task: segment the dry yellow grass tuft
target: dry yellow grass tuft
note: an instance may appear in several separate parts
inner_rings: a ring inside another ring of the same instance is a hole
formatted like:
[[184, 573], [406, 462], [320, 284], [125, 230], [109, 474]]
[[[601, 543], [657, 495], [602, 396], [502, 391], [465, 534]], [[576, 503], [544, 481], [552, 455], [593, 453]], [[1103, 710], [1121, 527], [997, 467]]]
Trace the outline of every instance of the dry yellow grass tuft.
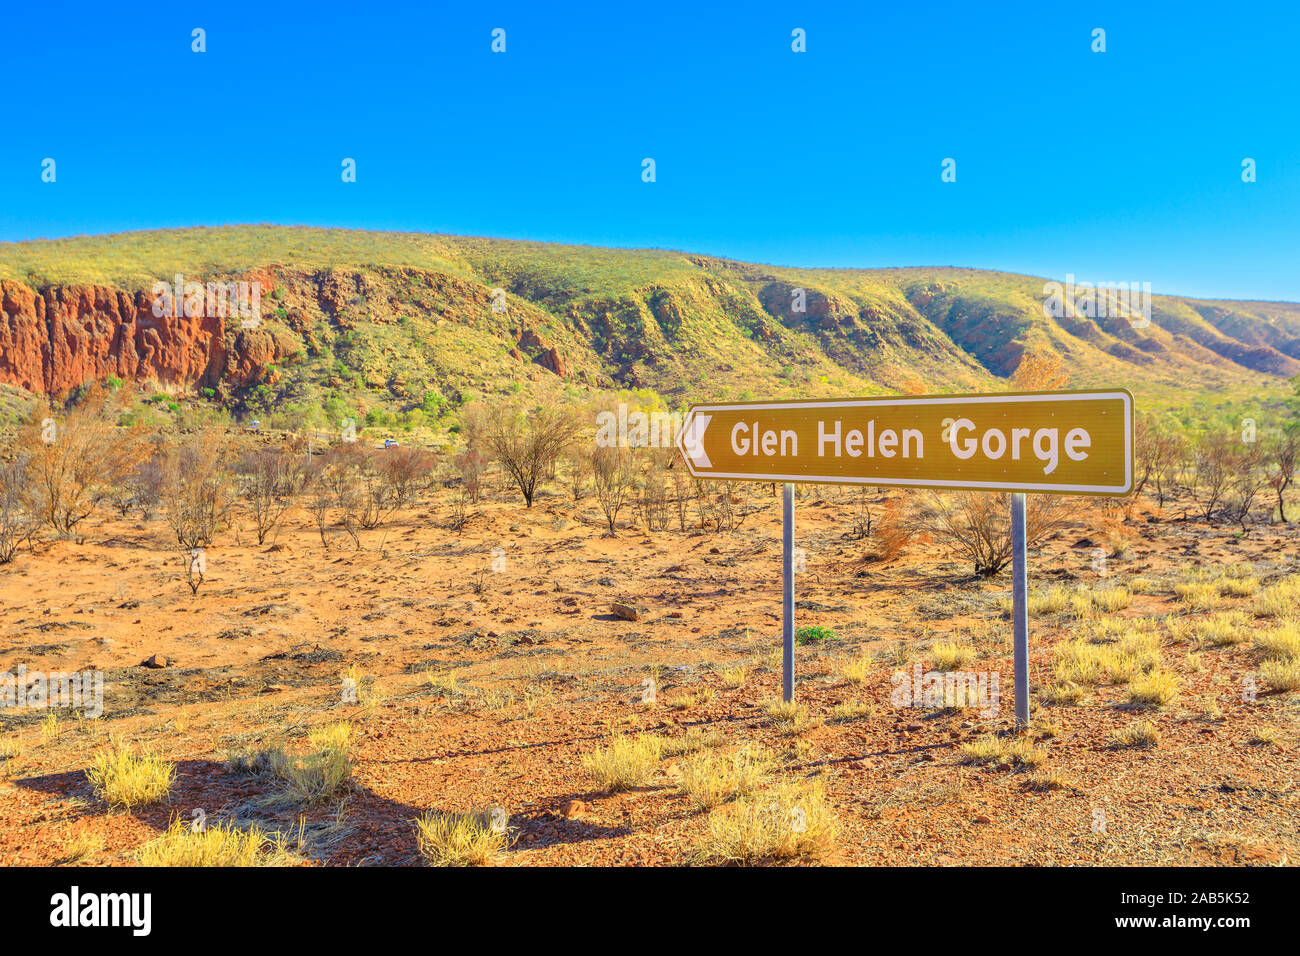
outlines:
[[837, 826], [820, 780], [812, 783], [782, 782], [769, 790], [751, 795], [713, 812], [710, 817], [708, 833], [695, 850], [699, 862], [727, 864], [749, 864], [763, 861], [800, 858], [817, 860], [833, 847], [837, 832]]
[[1178, 582], [1174, 585], [1174, 592], [1179, 601], [1197, 610], [1207, 610], [1219, 606], [1221, 600], [1217, 586], [1212, 582], [1195, 580]]
[[1029, 774], [1025, 779], [1023, 785], [1026, 789], [1039, 792], [1045, 792], [1058, 790], [1075, 789], [1075, 785], [1071, 779], [1054, 771], [1044, 770]]
[[660, 737], [660, 757], [673, 757], [688, 754], [698, 753], [708, 749], [719, 747], [724, 743], [724, 738], [716, 732], [708, 731], [698, 728], [690, 728], [683, 736], [675, 738], [665, 737]]
[[1248, 744], [1263, 746], [1277, 746], [1279, 739], [1279, 734], [1276, 728], [1265, 726], [1261, 726], [1254, 729], [1247, 739]]
[[1127, 634], [1113, 644], [1099, 645], [1080, 639], [1062, 642], [1054, 648], [1055, 663], [1054, 670], [1058, 682], [1067, 684], [1094, 685], [1106, 679], [1119, 685], [1150, 671], [1159, 664], [1161, 656], [1159, 635], [1151, 631], [1139, 630]]
[[873, 670], [873, 661], [867, 655], [862, 655], [842, 665], [841, 675], [852, 684], [861, 685], [868, 680]]
[[1128, 608], [1132, 599], [1131, 593], [1123, 587], [1113, 587], [1089, 592], [1093, 609], [1101, 613], [1113, 613]]
[[788, 735], [795, 735], [822, 725], [822, 721], [812, 716], [804, 705], [796, 701], [787, 702], [782, 700], [772, 699], [765, 704], [766, 712], [779, 732]]
[[1149, 720], [1139, 720], [1115, 731], [1112, 735], [1111, 739], [1114, 745], [1121, 747], [1153, 747], [1158, 745], [1160, 740], [1160, 734], [1155, 724]]
[[1253, 577], [1225, 577], [1219, 579], [1217, 583], [1219, 594], [1224, 597], [1246, 597], [1254, 595], [1259, 589], [1259, 581]]
[[1264, 652], [1266, 658], [1283, 661], [1293, 661], [1300, 660], [1300, 625], [1288, 624], [1271, 631], [1260, 634], [1255, 637], [1255, 646]]
[[62, 725], [57, 713], [51, 710], [40, 723], [40, 735], [42, 744], [50, 743], [57, 740], [61, 736]]
[[1300, 660], [1283, 660], [1271, 659], [1263, 662], [1260, 667], [1260, 674], [1272, 689], [1279, 692], [1288, 692], [1300, 690]]
[[298, 803], [312, 803], [342, 795], [351, 788], [353, 767], [350, 752], [352, 726], [346, 722], [335, 722], [316, 729], [309, 736], [309, 751], [305, 756], [291, 761], [283, 771], [288, 787], [288, 797]]
[[175, 766], [152, 752], [144, 751], [138, 752], [120, 737], [108, 751], [102, 751], [93, 758], [91, 766], [85, 773], [97, 797], [111, 806], [121, 806], [128, 811], [161, 801], [169, 794], [175, 773]]
[[832, 707], [829, 713], [829, 717], [832, 722], [842, 722], [872, 716], [875, 712], [875, 706], [868, 702], [845, 701]]
[[960, 669], [973, 660], [976, 654], [972, 647], [955, 642], [940, 642], [931, 646], [930, 653], [934, 668], [939, 671], [951, 671]]
[[635, 737], [615, 735], [607, 747], [600, 748], [583, 758], [583, 766], [603, 790], [613, 792], [644, 785], [651, 779], [656, 771], [663, 749], [663, 739], [653, 735], [642, 735]]
[[63, 865], [69, 865], [83, 863], [104, 849], [105, 841], [103, 835], [83, 829], [75, 833], [66, 843], [66, 849], [57, 862]]
[[428, 811], [415, 821], [418, 852], [431, 866], [481, 866], [493, 863], [510, 843], [508, 821], [502, 811], [458, 813], [444, 813]]
[[1179, 694], [1179, 679], [1169, 671], [1153, 670], [1145, 674], [1133, 678], [1129, 684], [1129, 703], [1136, 706], [1161, 707], [1171, 702]]
[[730, 755], [699, 755], [683, 763], [679, 770], [678, 790], [687, 796], [696, 809], [710, 809], [736, 797], [752, 794], [767, 781], [773, 766], [772, 755], [761, 747], [749, 745]]
[[1231, 646], [1245, 643], [1250, 640], [1252, 628], [1245, 615], [1238, 611], [1229, 611], [1211, 615], [1196, 622], [1193, 626], [1193, 633], [1198, 641], [1215, 646]]
[[1061, 681], [1043, 687], [1038, 691], [1039, 700], [1046, 705], [1053, 706], [1078, 703], [1085, 697], [1085, 690], [1077, 684], [1066, 681]]
[[737, 665], [722, 670], [721, 675], [724, 685], [730, 689], [740, 689], [747, 683], [752, 673], [752, 667], [745, 665]]
[[242, 867], [290, 865], [298, 861], [286, 850], [282, 836], [276, 834], [273, 838], [257, 825], [241, 830], [228, 821], [196, 830], [176, 817], [159, 838], [140, 849], [137, 856], [140, 865], [155, 867]]
[[1255, 595], [1254, 606], [1254, 614], [1258, 617], [1268, 617], [1282, 619], [1294, 617], [1300, 609], [1300, 576], [1293, 576], [1279, 581], [1262, 589]]
[[[1034, 617], [1057, 613], [1070, 607], [1074, 593], [1069, 588], [1062, 586], [1054, 586], [1041, 590], [1030, 591], [1027, 602], [1027, 610], [1029, 615]], [[1013, 609], [1012, 597], [1001, 597], [998, 604], [1004, 616], [1009, 616]]]
[[991, 766], [1033, 767], [1041, 764], [1046, 757], [1045, 750], [1035, 747], [1032, 740], [1024, 738], [1007, 741], [992, 734], [987, 734], [961, 745], [962, 763]]

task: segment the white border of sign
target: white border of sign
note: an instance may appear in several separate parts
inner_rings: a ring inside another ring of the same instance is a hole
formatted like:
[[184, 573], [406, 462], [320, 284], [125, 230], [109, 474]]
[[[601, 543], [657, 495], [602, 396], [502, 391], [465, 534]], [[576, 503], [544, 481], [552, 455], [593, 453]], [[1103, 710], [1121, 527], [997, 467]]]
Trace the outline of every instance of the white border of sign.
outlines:
[[[1051, 494], [1055, 492], [1121, 496], [1132, 492], [1133, 397], [1126, 389], [1114, 390], [1020, 394], [1014, 393], [998, 394], [909, 397], [890, 397], [820, 401], [812, 400], [760, 403], [700, 404], [691, 407], [679, 433], [677, 445], [692, 475], [699, 478], [735, 479], [773, 482], [824, 483], [876, 486], [946, 488], [966, 488], [996, 491], [1013, 491]], [[874, 477], [867, 479], [809, 475], [795, 476], [697, 471], [683, 442], [697, 413], [742, 410], [773, 410], [814, 406], [820, 408], [846, 408], [879, 405], [896, 406], [938, 404], [983, 404], [990, 403], [1101, 400], [1120, 399], [1124, 403], [1125, 467], [1124, 483], [1117, 485], [1071, 485], [1042, 482], [1029, 483]]]

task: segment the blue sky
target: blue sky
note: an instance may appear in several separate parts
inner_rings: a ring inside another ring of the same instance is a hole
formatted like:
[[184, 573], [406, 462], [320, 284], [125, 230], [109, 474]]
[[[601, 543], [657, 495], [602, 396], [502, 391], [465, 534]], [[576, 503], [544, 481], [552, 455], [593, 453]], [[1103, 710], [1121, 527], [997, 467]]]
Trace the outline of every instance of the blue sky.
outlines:
[[[274, 222], [426, 231], [697, 251], [778, 264], [834, 266], [961, 265], [1100, 281], [1151, 281], [1155, 293], [1300, 300], [1300, 90], [1295, 71], [1300, 15], [1295, 3], [810, 3], [678, 4], [656, 1], [640, 4], [448, 4], [21, 4], [8, 7], [1, 100], [7, 128], [0, 149], [0, 240], [171, 226]], [[207, 30], [207, 53], [191, 53], [192, 28]], [[341, 182], [342, 158], [357, 160], [357, 183]], [[807, 53], [791, 52], [791, 30], [806, 29]], [[506, 29], [506, 54], [489, 50], [495, 27]], [[941, 161], [956, 159], [957, 182], [941, 182]], [[45, 157], [56, 159], [57, 182], [40, 182]], [[1256, 159], [1257, 182], [1240, 181], [1245, 157]], [[657, 182], [641, 182], [645, 157], [656, 159]], [[1106, 53], [1089, 49], [1097, 26], [1106, 29]]]

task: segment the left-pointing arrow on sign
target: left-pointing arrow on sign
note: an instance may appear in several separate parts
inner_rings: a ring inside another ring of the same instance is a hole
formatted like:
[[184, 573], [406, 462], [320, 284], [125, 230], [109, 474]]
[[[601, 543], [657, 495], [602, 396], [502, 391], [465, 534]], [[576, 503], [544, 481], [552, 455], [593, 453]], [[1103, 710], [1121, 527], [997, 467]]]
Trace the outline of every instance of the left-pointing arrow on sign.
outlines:
[[712, 416], [694, 412], [683, 428], [681, 436], [680, 447], [687, 460], [696, 468], [712, 468], [712, 463], [705, 450], [703, 441], [705, 432]]

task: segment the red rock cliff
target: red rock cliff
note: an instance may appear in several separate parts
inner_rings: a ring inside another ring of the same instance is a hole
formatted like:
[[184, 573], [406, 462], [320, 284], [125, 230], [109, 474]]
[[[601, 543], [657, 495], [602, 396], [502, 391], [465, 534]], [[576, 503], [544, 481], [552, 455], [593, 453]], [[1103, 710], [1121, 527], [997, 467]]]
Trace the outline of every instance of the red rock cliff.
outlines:
[[99, 286], [75, 285], [35, 290], [19, 282], [0, 279], [0, 381], [37, 393], [55, 395], [89, 381], [115, 376], [130, 381], [148, 381], [181, 386], [214, 386], [223, 379], [238, 387], [256, 382], [269, 364], [282, 357], [279, 339], [264, 330], [240, 330], [239, 320], [216, 317], [155, 317], [152, 296], [143, 291], [129, 292]]

